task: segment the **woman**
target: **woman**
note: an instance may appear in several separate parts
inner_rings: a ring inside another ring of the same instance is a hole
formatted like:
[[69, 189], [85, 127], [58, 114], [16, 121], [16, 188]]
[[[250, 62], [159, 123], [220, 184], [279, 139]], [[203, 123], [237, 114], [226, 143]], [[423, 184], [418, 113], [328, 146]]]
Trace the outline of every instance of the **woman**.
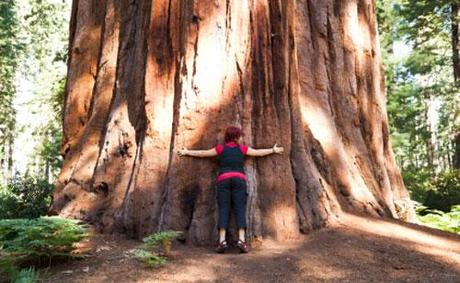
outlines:
[[183, 149], [178, 152], [180, 156], [207, 157], [219, 156], [219, 174], [217, 178], [217, 195], [219, 215], [218, 225], [219, 231], [219, 243], [216, 252], [223, 253], [228, 246], [226, 240], [226, 232], [228, 225], [231, 203], [235, 210], [237, 226], [238, 227], [239, 239], [237, 245], [241, 253], [247, 253], [249, 250], [249, 246], [245, 240], [247, 188], [243, 165], [245, 155], [259, 157], [277, 153], [278, 154], [283, 153], [284, 149], [275, 145], [269, 149], [256, 149], [240, 144], [242, 133], [241, 129], [236, 127], [228, 127], [225, 132], [225, 143], [208, 150], [191, 150]]

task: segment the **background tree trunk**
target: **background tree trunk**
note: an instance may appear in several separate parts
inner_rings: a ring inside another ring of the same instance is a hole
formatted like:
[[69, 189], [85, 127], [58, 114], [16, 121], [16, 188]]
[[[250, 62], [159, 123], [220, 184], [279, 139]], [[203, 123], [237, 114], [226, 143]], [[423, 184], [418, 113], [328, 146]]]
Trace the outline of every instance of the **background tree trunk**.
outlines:
[[4, 144], [0, 145], [0, 185], [7, 186], [11, 181], [13, 177], [13, 149], [14, 141], [13, 137], [10, 136], [6, 138], [6, 142]]
[[452, 40], [452, 50], [454, 81], [458, 87], [460, 84], [460, 39], [459, 35], [460, 25], [460, 3], [455, 2], [451, 4], [451, 20], [452, 30], [451, 34]]
[[[270, 147], [276, 142], [285, 148], [285, 154], [246, 160], [246, 172], [248, 179], [248, 231], [251, 239], [265, 237], [288, 239], [325, 226], [345, 212], [363, 213], [398, 218], [395, 206], [407, 205], [409, 198], [391, 149], [385, 103], [385, 92], [380, 56], [374, 2], [370, 0], [340, 1], [202, 0], [198, 1], [134, 0], [74, 0], [71, 24], [69, 67], [65, 104], [63, 153], [65, 158], [50, 212], [91, 221], [104, 231], [120, 231], [137, 238], [154, 231], [169, 229], [186, 231], [186, 239], [196, 244], [211, 244], [216, 235], [215, 181], [217, 166], [214, 160], [179, 157], [176, 150], [184, 147], [195, 149], [211, 148], [223, 140], [223, 131], [227, 125], [241, 126], [245, 134], [244, 142], [255, 148]], [[413, 209], [408, 207], [408, 220], [414, 219]]]

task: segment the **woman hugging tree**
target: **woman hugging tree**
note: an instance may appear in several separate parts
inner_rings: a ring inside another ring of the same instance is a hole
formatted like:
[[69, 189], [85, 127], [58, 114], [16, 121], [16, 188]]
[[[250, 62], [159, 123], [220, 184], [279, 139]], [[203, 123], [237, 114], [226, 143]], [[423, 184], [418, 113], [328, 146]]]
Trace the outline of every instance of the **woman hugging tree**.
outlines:
[[277, 153], [278, 154], [283, 153], [284, 149], [276, 144], [271, 148], [267, 149], [255, 149], [240, 143], [243, 134], [240, 128], [236, 127], [228, 127], [225, 132], [225, 143], [208, 150], [193, 150], [183, 149], [178, 152], [180, 156], [205, 157], [212, 157], [219, 156], [219, 173], [217, 179], [217, 196], [219, 216], [218, 222], [219, 234], [219, 242], [216, 251], [219, 253], [224, 253], [228, 246], [226, 240], [226, 231], [228, 226], [230, 210], [232, 206], [235, 212], [239, 238], [237, 245], [241, 253], [247, 253], [249, 250], [249, 246], [245, 239], [246, 221], [247, 186], [246, 182], [247, 180], [244, 171], [244, 160], [245, 156], [259, 157]]

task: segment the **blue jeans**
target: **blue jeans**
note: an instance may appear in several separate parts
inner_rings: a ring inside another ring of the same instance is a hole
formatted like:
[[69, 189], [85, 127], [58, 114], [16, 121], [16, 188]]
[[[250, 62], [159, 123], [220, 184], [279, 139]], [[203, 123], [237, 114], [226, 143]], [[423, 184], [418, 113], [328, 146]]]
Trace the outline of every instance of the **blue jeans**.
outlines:
[[220, 229], [227, 229], [229, 220], [230, 210], [233, 205], [234, 211], [235, 209], [236, 222], [238, 229], [245, 229], [247, 225], [246, 222], [246, 212], [247, 194], [247, 190], [246, 181], [242, 179], [238, 178], [229, 178], [218, 182], [217, 185], [217, 197], [219, 214], [218, 227]]

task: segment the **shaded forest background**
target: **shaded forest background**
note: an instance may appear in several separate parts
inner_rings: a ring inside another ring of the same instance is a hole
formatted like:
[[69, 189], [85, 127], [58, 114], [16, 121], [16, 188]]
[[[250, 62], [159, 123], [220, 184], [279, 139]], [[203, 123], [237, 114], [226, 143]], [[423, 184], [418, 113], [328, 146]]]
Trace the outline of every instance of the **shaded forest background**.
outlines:
[[[420, 220], [442, 229], [458, 233], [460, 229], [460, 219], [454, 216], [456, 211], [460, 210], [460, 157], [459, 32], [459, 0], [445, 1], [383, 0], [376, 1], [381, 44], [386, 78], [387, 102], [393, 148], [405, 182], [413, 200], [417, 202]], [[31, 218], [46, 214], [55, 179], [60, 170], [62, 159], [60, 154], [62, 113], [66, 69], [68, 36], [71, 1], [53, 0], [43, 1], [21, 0], [5, 0], [0, 3], [0, 208], [0, 218]]]

